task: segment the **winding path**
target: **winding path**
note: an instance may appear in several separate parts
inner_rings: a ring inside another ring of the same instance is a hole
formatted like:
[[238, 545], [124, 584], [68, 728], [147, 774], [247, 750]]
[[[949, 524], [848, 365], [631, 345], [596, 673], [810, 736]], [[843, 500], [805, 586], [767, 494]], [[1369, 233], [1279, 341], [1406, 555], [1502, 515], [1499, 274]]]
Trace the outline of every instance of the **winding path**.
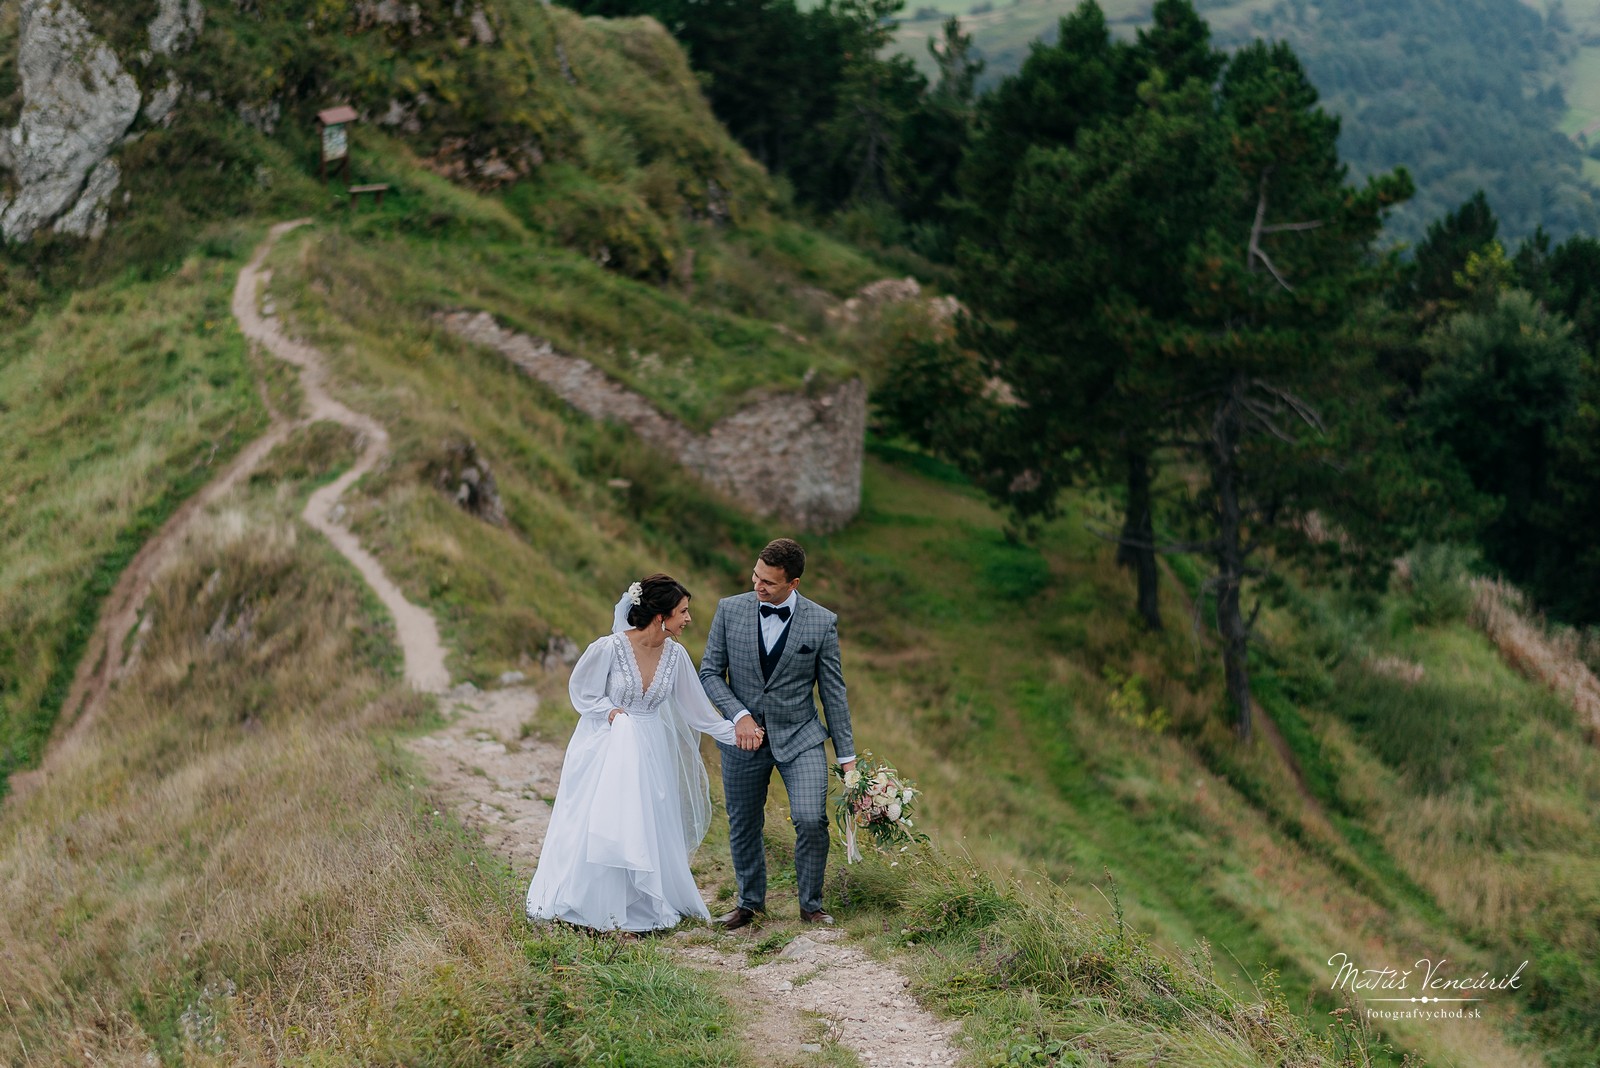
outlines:
[[307, 219], [275, 225], [249, 264], [241, 271], [235, 290], [232, 309], [242, 333], [278, 358], [297, 367], [309, 411], [299, 425], [327, 420], [357, 432], [364, 445], [359, 461], [335, 481], [313, 493], [302, 514], [307, 523], [326, 536], [355, 567], [393, 617], [404, 657], [406, 679], [417, 691], [442, 694], [451, 685], [444, 650], [435, 621], [426, 611], [409, 602], [371, 554], [361, 547], [353, 533], [332, 519], [334, 507], [346, 488], [375, 467], [388, 454], [389, 434], [375, 419], [353, 411], [330, 396], [325, 387], [327, 375], [323, 357], [316, 349], [285, 335], [277, 318], [260, 313], [260, 293], [270, 281], [271, 273], [262, 266], [278, 238], [306, 223]]
[[275, 316], [261, 314], [258, 303], [271, 274], [262, 267], [278, 239], [309, 222], [305, 218], [276, 225], [237, 279], [231, 308], [245, 337], [298, 368], [308, 412], [292, 422], [274, 409], [262, 391], [271, 418], [267, 430], [243, 448], [221, 472], [178, 508], [132, 559], [109, 595], [74, 677], [53, 742], [39, 768], [11, 776], [9, 797], [22, 797], [48, 774], [51, 757], [84, 736], [96, 721], [112, 685], [131, 667], [139, 643], [124, 640], [134, 633], [156, 577], [180, 551], [190, 530], [209, 506], [248, 477], [273, 450], [297, 430], [317, 421], [330, 420], [357, 432], [363, 445], [361, 456], [348, 472], [312, 495], [301, 515], [352, 563], [393, 616], [404, 656], [406, 678], [416, 690], [442, 694], [450, 685], [444, 650], [433, 617], [409, 602], [350, 531], [330, 516], [341, 494], [388, 454], [388, 435], [380, 424], [333, 399], [327, 392], [325, 360], [315, 349], [285, 336]]

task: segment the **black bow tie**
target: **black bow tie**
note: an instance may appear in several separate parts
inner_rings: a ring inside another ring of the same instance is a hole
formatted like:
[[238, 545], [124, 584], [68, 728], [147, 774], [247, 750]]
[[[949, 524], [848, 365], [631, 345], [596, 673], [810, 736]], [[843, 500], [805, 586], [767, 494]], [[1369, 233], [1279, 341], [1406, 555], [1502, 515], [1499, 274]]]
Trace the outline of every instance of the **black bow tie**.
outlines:
[[786, 606], [778, 607], [767, 604], [760, 605], [760, 614], [764, 618], [775, 615], [786, 623], [790, 617], [792, 609]]

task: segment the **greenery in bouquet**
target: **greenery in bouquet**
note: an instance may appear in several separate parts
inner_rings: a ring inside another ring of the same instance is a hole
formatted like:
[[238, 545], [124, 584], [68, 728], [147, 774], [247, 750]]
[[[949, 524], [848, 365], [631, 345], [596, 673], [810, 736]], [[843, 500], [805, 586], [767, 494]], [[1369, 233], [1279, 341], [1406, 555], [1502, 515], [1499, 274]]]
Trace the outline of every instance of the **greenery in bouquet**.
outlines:
[[853, 859], [860, 857], [855, 851], [855, 839], [865, 832], [879, 848], [927, 840], [927, 835], [913, 831], [913, 809], [921, 793], [912, 781], [904, 778], [892, 765], [874, 762], [871, 752], [863, 753], [849, 771], [834, 768], [844, 784], [843, 794], [835, 799], [835, 818], [844, 834]]

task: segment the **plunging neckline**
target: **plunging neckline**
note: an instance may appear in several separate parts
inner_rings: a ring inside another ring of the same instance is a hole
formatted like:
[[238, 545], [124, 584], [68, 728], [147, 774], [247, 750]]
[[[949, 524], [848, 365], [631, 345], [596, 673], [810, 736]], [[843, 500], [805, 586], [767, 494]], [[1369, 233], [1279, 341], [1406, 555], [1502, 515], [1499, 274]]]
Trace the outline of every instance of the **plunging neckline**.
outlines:
[[658, 661], [651, 679], [648, 685], [644, 684], [642, 671], [633, 642], [624, 634], [618, 635], [627, 647], [634, 671], [635, 677], [639, 679], [641, 700], [648, 696], [661, 674], [668, 644], [673, 640], [669, 637], [663, 641], [661, 657]]

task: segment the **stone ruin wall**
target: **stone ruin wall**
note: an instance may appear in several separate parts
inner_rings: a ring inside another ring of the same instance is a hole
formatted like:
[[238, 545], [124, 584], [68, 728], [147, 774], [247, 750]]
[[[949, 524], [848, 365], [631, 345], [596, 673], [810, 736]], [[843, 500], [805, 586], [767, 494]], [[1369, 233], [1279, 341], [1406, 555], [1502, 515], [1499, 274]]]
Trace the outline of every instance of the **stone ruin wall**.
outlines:
[[706, 482], [754, 512], [810, 532], [831, 532], [844, 526], [859, 512], [867, 405], [866, 385], [858, 379], [842, 383], [814, 395], [772, 392], [724, 418], [702, 436], [662, 413], [643, 397], [611, 379], [588, 361], [559, 353], [548, 342], [502, 329], [488, 313], [457, 312], [440, 316], [447, 329], [467, 341], [492, 348], [589, 417], [623, 422], [645, 441], [669, 451]]

